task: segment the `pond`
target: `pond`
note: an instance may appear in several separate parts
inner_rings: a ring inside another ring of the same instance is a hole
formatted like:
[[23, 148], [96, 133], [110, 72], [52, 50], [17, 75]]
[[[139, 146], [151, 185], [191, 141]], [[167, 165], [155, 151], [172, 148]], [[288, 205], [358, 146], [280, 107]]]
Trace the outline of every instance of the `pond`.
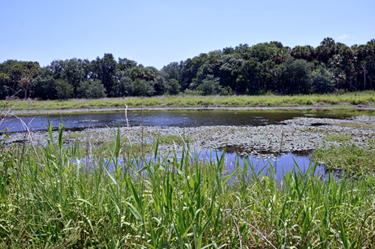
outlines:
[[[266, 176], [271, 176], [276, 179], [283, 179], [283, 176], [289, 171], [295, 170], [296, 171], [307, 172], [308, 170], [313, 168], [314, 164], [310, 155], [303, 155], [290, 152], [277, 156], [259, 158], [251, 155], [241, 156], [235, 152], [225, 152], [224, 165], [223, 171], [224, 175], [230, 175], [238, 168], [242, 170], [247, 170], [248, 174], [258, 177], [265, 175]], [[223, 154], [225, 150], [204, 150], [206, 151], [192, 152], [191, 156], [197, 160], [209, 162], [211, 161], [213, 165], [217, 165], [217, 161]], [[317, 164], [314, 174], [325, 177], [331, 171], [327, 171], [325, 167]], [[141, 159], [138, 158], [133, 161], [133, 165], [138, 165], [136, 171], [142, 170], [144, 166]], [[107, 168], [110, 172], [114, 172], [114, 163], [107, 164]], [[146, 161], [150, 160], [153, 161], [155, 160], [153, 156], [145, 158]], [[119, 158], [118, 165], [124, 164], [124, 160]], [[339, 176], [341, 172], [333, 172], [335, 177]], [[178, 162], [182, 159], [179, 154], [177, 157]], [[84, 158], [80, 161], [85, 164], [86, 160]], [[232, 182], [232, 178], [231, 180], [228, 182]]]
[[357, 112], [349, 112], [305, 111], [285, 111], [269, 110], [265, 111], [221, 110], [182, 110], [177, 111], [129, 111], [126, 119], [124, 112], [78, 114], [72, 115], [48, 115], [20, 117], [19, 118], [13, 117], [6, 118], [2, 123], [0, 127], [0, 132], [8, 128], [10, 132], [20, 132], [27, 131], [26, 126], [32, 131], [36, 131], [47, 130], [48, 121], [52, 122], [53, 129], [57, 129], [58, 125], [62, 122], [65, 129], [72, 130], [81, 130], [89, 127], [93, 128], [98, 127], [111, 127], [116, 126], [120, 123], [121, 126], [139, 126], [142, 122], [143, 126], [176, 127], [224, 126], [262, 126], [281, 123], [286, 120], [298, 117], [330, 118], [339, 119], [346, 119], [361, 113]]

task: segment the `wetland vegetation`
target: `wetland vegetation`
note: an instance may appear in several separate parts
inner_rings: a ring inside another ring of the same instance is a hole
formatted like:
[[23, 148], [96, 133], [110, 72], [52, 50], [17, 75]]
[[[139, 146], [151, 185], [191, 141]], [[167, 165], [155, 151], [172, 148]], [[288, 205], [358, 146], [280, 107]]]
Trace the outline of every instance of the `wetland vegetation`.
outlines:
[[254, 166], [245, 160], [244, 167], [238, 167], [229, 174], [223, 172], [225, 154], [210, 161], [199, 161], [186, 147], [179, 159], [173, 152], [170, 157], [160, 156], [157, 143], [151, 153], [154, 160], [148, 160], [141, 157], [123, 164], [117, 158], [130, 157], [130, 153], [121, 143], [121, 131], [115, 129], [112, 135], [113, 143], [108, 146], [109, 160], [94, 155], [90, 162], [85, 164], [81, 162], [79, 143], [64, 145], [62, 128], [55, 135], [50, 128], [46, 146], [25, 145], [5, 147], [2, 139], [0, 199], [1, 205], [0, 235], [2, 248], [37, 248], [44, 247], [71, 248], [96, 247], [119, 248], [247, 248], [300, 248], [304, 247], [333, 248], [370, 248], [375, 246], [374, 211], [375, 178], [372, 172], [355, 179], [343, 174], [339, 180], [330, 173], [324, 176], [314, 174], [316, 165], [310, 165], [307, 171], [301, 171], [296, 164], [294, 170], [286, 172], [280, 179], [275, 179], [275, 170], [272, 166], [265, 172], [255, 173]]
[[[80, 131], [64, 131], [62, 125], [54, 132], [50, 124], [48, 131], [25, 133], [2, 134], [1, 142], [0, 201], [0, 245], [5, 248], [37, 248], [42, 247], [73, 248], [93, 247], [122, 248], [265, 248], [370, 248], [375, 246], [374, 211], [375, 186], [374, 151], [375, 125], [374, 116], [348, 116], [344, 119], [319, 118], [309, 112], [308, 116], [284, 120], [282, 124], [277, 123], [260, 126], [231, 126], [163, 127], [141, 126], [106, 128], [90, 128]], [[292, 168], [280, 175], [272, 162], [262, 169], [246, 156], [270, 157], [289, 151], [299, 153], [314, 151], [310, 165], [305, 167], [296, 163]], [[243, 154], [234, 161], [234, 168], [228, 172], [225, 165], [225, 153], [213, 154], [210, 160], [201, 160], [195, 152], [200, 148], [223, 148], [231, 146]], [[318, 161], [323, 162], [328, 170], [324, 173], [317, 173]], [[339, 175], [328, 169], [341, 170]]]
[[324, 109], [333, 109], [354, 110], [358, 108], [357, 106], [363, 107], [374, 108], [375, 104], [375, 91], [367, 91], [363, 92], [358, 92], [338, 94], [312, 95], [281, 96], [273, 95], [251, 96], [191, 96], [183, 94], [176, 96], [141, 98], [138, 97], [126, 98], [87, 100], [71, 99], [66, 101], [30, 101], [13, 101], [1, 102], [5, 108], [13, 107], [13, 110], [24, 110], [33, 113], [34, 110], [47, 110], [53, 110], [56, 114], [60, 111], [67, 110], [70, 112], [86, 112], [92, 110], [100, 111], [114, 109], [123, 109], [126, 105], [130, 108], [172, 108], [174, 107], [187, 108], [223, 107], [221, 108], [236, 107], [302, 107]]

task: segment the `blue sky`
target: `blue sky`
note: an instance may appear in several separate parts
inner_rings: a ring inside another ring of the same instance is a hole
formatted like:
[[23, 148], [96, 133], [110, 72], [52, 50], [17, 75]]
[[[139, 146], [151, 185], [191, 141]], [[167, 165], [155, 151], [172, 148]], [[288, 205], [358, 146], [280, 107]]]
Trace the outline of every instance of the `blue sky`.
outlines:
[[375, 37], [375, 0], [341, 1], [322, 0], [312, 1], [273, 1], [269, 0], [257, 1], [233, 0], [229, 1], [215, 0], [165, 1], [135, 0], [63, 0], [32, 0], [0, 0], [0, 62], [10, 59], [29, 61], [38, 61], [43, 67], [58, 59], [69, 59], [74, 57], [91, 60], [111, 52], [117, 60], [118, 57], [132, 59], [146, 66], [154, 66], [159, 69], [170, 62], [183, 60], [214, 50], [246, 43], [252, 45], [262, 42], [279, 41], [286, 46], [307, 45], [318, 46], [324, 37], [331, 37], [337, 42], [341, 42], [350, 46], [354, 44], [363, 44]]

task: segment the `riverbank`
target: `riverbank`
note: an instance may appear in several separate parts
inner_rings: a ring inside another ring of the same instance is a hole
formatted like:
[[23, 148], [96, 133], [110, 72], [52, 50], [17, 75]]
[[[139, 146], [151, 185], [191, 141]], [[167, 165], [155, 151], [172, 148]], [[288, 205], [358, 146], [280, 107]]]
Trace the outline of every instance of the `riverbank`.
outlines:
[[218, 109], [231, 109], [252, 110], [257, 109], [261, 110], [273, 108], [278, 109], [348, 109], [352, 110], [359, 109], [366, 109], [375, 110], [375, 91], [366, 91], [364, 92], [358, 92], [346, 93], [339, 95], [334, 94], [318, 95], [307, 95], [285, 96], [272, 95], [252, 96], [190, 96], [182, 94], [175, 96], [162, 96], [146, 98], [142, 97], [112, 98], [106, 98], [93, 100], [81, 99], [73, 99], [65, 101], [36, 101], [32, 100], [22, 101], [1, 101], [0, 106], [3, 106], [3, 115], [10, 107], [13, 114], [20, 115], [49, 114], [76, 113], [98, 112], [119, 111], [124, 111], [126, 105], [129, 110], [170, 110], [189, 109], [193, 110], [202, 109], [207, 109], [211, 110]]
[[20, 110], [12, 109], [8, 114], [20, 116], [45, 115], [73, 115], [95, 113], [95, 114], [110, 113], [123, 113], [126, 111], [124, 110], [131, 111], [181, 111], [185, 110], [189, 111], [210, 110], [222, 110], [245, 111], [291, 111], [295, 110], [330, 111], [351, 111], [349, 112], [358, 111], [375, 111], [375, 106], [369, 105], [370, 106], [356, 105], [326, 105], [322, 106], [300, 106], [258, 107], [257, 106], [251, 107], [214, 107], [216, 106], [208, 107], [148, 107], [140, 108], [142, 107], [114, 108], [98, 108], [86, 109], [82, 108], [76, 109], [55, 109], [47, 110], [43, 109], [39, 110]]

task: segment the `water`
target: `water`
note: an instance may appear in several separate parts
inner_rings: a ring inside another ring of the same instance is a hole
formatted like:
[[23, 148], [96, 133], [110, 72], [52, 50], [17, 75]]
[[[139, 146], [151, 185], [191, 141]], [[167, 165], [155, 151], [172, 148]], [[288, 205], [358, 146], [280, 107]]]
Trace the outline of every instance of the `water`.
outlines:
[[[55, 130], [62, 121], [65, 129], [77, 130], [92, 127], [110, 127], [117, 126], [119, 122], [121, 126], [136, 126], [142, 124], [148, 126], [168, 127], [172, 126], [177, 127], [191, 127], [228, 125], [233, 126], [261, 126], [273, 124], [282, 124], [283, 121], [297, 117], [320, 118], [348, 119], [356, 115], [365, 114], [357, 112], [335, 112], [313, 111], [236, 111], [230, 110], [226, 111], [220, 110], [188, 111], [145, 111], [142, 113], [138, 111], [128, 112], [128, 123], [123, 112], [118, 113], [63, 115], [38, 116], [24, 117], [18, 119], [13, 117], [5, 119], [0, 127], [0, 131], [6, 127], [12, 132], [19, 132], [26, 131], [26, 126], [33, 131], [46, 130], [49, 119]], [[255, 174], [269, 174], [270, 165], [274, 168], [277, 178], [281, 179], [284, 173], [298, 166], [301, 171], [306, 171], [312, 162], [309, 155], [297, 155], [289, 153], [266, 159], [252, 156], [248, 157], [239, 157], [235, 151], [227, 151], [225, 158], [225, 165], [228, 175], [238, 167], [244, 168], [245, 161], [249, 164], [253, 165]], [[199, 152], [194, 155], [202, 160], [216, 159], [216, 153], [220, 157], [224, 151], [220, 150], [216, 152]], [[315, 174], [325, 174], [325, 168], [319, 165]]]
[[[307, 172], [308, 169], [313, 167], [313, 163], [309, 155], [298, 155], [291, 153], [286, 153], [275, 157], [265, 158], [261, 158], [250, 156], [243, 157], [234, 152], [226, 152], [224, 162], [224, 175], [230, 175], [238, 168], [244, 170], [246, 164], [247, 166], [247, 170], [250, 175], [259, 177], [264, 176], [271, 176], [275, 179], [283, 179], [283, 176], [289, 171], [295, 170], [303, 172]], [[217, 162], [217, 157], [220, 159], [224, 152], [222, 149], [217, 151], [210, 151], [192, 152], [192, 157], [201, 161], [212, 162], [215, 166]], [[316, 168], [315, 175], [319, 175], [323, 176], [327, 175], [327, 171], [323, 165], [317, 165]], [[138, 164], [133, 161], [133, 163], [140, 166], [135, 171], [141, 170], [144, 166], [139, 158], [137, 158]], [[109, 171], [113, 172], [114, 168], [114, 164], [113, 162], [107, 165]], [[120, 157], [118, 166], [122, 165], [124, 162]], [[154, 157], [149, 157], [144, 160], [148, 160], [155, 161]], [[181, 155], [177, 155], [177, 161], [181, 160]], [[232, 178], [231, 180], [228, 182], [232, 182]]]
[[229, 126], [261, 126], [281, 123], [286, 120], [298, 117], [323, 118], [334, 118], [343, 119], [352, 117], [355, 113], [344, 112], [304, 111], [249, 111], [217, 110], [211, 110], [191, 111], [188, 110], [184, 111], [143, 111], [143, 115], [140, 111], [132, 111], [128, 112], [128, 123], [123, 112], [111, 113], [85, 114], [68, 115], [32, 116], [16, 118], [12, 117], [5, 119], [0, 127], [0, 132], [8, 128], [10, 132], [20, 132], [27, 131], [26, 126], [32, 131], [47, 130], [48, 119], [52, 122], [53, 129], [56, 129], [62, 121], [64, 128], [71, 130], [81, 130], [90, 127], [110, 127], [117, 126], [119, 122], [122, 127], [128, 125], [133, 126], [139, 126], [143, 121], [143, 125], [148, 126], [171, 127], [169, 126], [180, 127], [217, 126], [221, 125]]
[[[252, 156], [244, 157], [240, 157], [235, 153], [225, 153], [225, 158], [226, 162], [225, 165], [229, 175], [231, 173], [239, 167], [243, 169], [246, 162], [249, 167], [251, 165], [253, 168], [248, 167], [248, 171], [252, 174], [259, 175], [266, 175], [270, 176], [271, 172], [271, 167], [274, 171], [273, 177], [274, 175], [278, 179], [282, 179], [285, 173], [294, 169], [306, 172], [308, 168], [312, 168], [313, 164], [309, 155], [305, 156], [298, 155], [291, 153], [287, 153], [280, 155], [276, 157], [266, 158], [260, 158]], [[325, 175], [326, 171], [325, 166], [318, 165], [314, 174]], [[221, 155], [224, 152], [220, 151], [217, 155]]]

